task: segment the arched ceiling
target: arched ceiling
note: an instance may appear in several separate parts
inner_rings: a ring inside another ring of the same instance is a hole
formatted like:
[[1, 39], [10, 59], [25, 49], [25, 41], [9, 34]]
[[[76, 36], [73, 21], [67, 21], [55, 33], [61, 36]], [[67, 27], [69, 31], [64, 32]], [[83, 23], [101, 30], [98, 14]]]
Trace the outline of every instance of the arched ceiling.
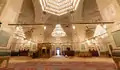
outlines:
[[76, 10], [79, 4], [80, 0], [39, 0], [43, 11], [56, 15], [60, 16], [72, 11]]
[[[33, 23], [31, 24], [40, 23], [45, 23], [43, 24], [50, 23], [54, 24], [59, 23], [66, 23], [66, 25], [62, 25], [63, 29], [64, 29], [68, 36], [68, 38], [73, 38], [72, 37], [72, 27], [73, 26], [69, 25], [69, 23], [73, 23], [74, 21], [74, 23], [78, 22], [82, 20], [82, 21], [91, 20], [102, 20], [101, 16], [96, 3], [96, 0], [81, 0], [78, 6], [77, 10], [72, 13], [68, 13], [64, 15], [58, 17], [57, 15], [54, 15], [43, 11], [41, 6], [39, 0], [24, 0], [24, 2], [22, 6], [21, 12], [18, 19], [18, 23], [23, 23], [28, 24]], [[45, 32], [43, 32], [45, 33], [40, 35], [44, 35], [46, 37], [50, 37], [46, 35], [50, 35], [52, 30], [54, 29], [55, 25], [51, 26], [47, 26], [47, 28]], [[93, 29], [93, 32], [94, 30], [96, 26], [97, 25], [87, 25], [88, 29], [91, 29], [89, 30]], [[31, 26], [30, 28], [28, 27], [24, 27], [25, 32], [31, 30]], [[41, 30], [38, 28], [41, 28], [41, 25], [40, 27], [32, 26], [33, 29], [37, 29]], [[43, 31], [38, 31], [41, 32]], [[59, 17], [59, 21], [58, 19]], [[69, 39], [71, 40], [73, 39]]]
[[[24, 0], [22, 5], [21, 12], [19, 15], [18, 20], [17, 24], [18, 23], [23, 24], [31, 24], [35, 23], [34, 18], [35, 18], [35, 14], [32, 0]], [[33, 28], [32, 26], [23, 26], [24, 31], [28, 39], [29, 38], [30, 38], [32, 34], [33, 30], [32, 32]]]
[[[83, 21], [98, 21], [102, 20], [102, 18], [98, 7], [97, 4], [96, 0], [84, 0], [83, 7], [82, 17]], [[96, 26], [95, 24], [89, 24], [91, 25], [86, 24], [86, 37], [88, 37], [88, 38], [93, 36]]]
[[[38, 23], [49, 23], [47, 22], [51, 23], [49, 22], [53, 23], [56, 23], [56, 15], [51, 14], [43, 12], [43, 11], [40, 4], [39, 0], [33, 0], [34, 9], [35, 13], [35, 22]], [[73, 20], [72, 20], [72, 22], [75, 21], [82, 19], [80, 18], [81, 16], [81, 11], [82, 13], [81, 7], [83, 0], [81, 0], [79, 5], [76, 11], [74, 13], [72, 18], [70, 15], [70, 13], [65, 14], [59, 17], [61, 22], [66, 22], [68, 22], [66, 23], [71, 22], [71, 19], [74, 18], [76, 18]], [[79, 18], [79, 19], [75, 19], [77, 18]], [[80, 8], [80, 9], [79, 10], [79, 8]], [[77, 14], [77, 15], [76, 16], [76, 14]], [[62, 20], [63, 21], [61, 21], [61, 20]]]

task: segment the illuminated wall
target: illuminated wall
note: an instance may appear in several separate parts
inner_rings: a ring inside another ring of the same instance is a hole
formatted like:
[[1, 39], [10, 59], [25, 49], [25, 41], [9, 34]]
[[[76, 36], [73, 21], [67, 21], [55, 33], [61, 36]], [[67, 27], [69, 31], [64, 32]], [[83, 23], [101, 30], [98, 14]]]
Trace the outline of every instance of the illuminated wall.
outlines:
[[115, 23], [110, 25], [107, 25], [107, 30], [109, 37], [109, 41], [111, 45], [112, 43], [112, 45], [115, 49], [116, 47], [112, 34], [110, 33], [120, 29], [119, 24], [120, 16], [120, 12], [119, 14], [120, 10], [120, 6], [117, 1], [118, 0], [105, 0], [104, 2], [101, 0], [96, 0], [97, 2], [97, 4], [99, 8], [101, 15], [103, 19], [103, 21], [115, 21]]

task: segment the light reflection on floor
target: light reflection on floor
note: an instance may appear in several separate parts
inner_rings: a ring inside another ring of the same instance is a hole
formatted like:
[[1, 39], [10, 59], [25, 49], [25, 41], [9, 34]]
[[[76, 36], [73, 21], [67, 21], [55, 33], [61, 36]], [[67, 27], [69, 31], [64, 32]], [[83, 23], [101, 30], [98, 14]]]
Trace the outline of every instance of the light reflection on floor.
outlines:
[[60, 58], [66, 58], [64, 56], [60, 55], [54, 55], [56, 56], [52, 56], [53, 59], [55, 57]]

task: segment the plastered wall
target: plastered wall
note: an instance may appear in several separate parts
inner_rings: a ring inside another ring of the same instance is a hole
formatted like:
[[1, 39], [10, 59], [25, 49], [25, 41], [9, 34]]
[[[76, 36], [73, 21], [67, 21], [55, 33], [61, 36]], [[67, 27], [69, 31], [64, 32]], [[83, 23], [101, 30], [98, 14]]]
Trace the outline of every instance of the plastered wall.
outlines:
[[111, 33], [119, 29], [120, 29], [119, 25], [118, 27], [120, 18], [120, 12], [119, 14], [120, 10], [120, 7], [117, 0], [104, 0], [104, 3], [103, 0], [96, 0], [97, 2], [97, 4], [99, 8], [99, 10], [103, 19], [103, 21], [113, 21], [116, 23], [109, 25], [107, 25], [107, 30], [109, 37], [109, 41], [111, 45], [112, 43], [113, 48], [117, 48], [114, 41], [113, 37]]

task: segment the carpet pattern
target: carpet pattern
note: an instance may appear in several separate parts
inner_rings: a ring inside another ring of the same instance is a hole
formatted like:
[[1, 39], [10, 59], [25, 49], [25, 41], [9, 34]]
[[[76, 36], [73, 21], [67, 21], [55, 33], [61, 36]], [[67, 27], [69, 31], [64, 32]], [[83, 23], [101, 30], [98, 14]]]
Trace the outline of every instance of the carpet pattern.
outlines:
[[18, 63], [11, 63], [9, 64], [9, 68], [14, 68], [14, 70], [117, 70], [115, 64], [114, 63], [100, 62], [44, 62], [40, 61], [42, 62], [32, 62]]

